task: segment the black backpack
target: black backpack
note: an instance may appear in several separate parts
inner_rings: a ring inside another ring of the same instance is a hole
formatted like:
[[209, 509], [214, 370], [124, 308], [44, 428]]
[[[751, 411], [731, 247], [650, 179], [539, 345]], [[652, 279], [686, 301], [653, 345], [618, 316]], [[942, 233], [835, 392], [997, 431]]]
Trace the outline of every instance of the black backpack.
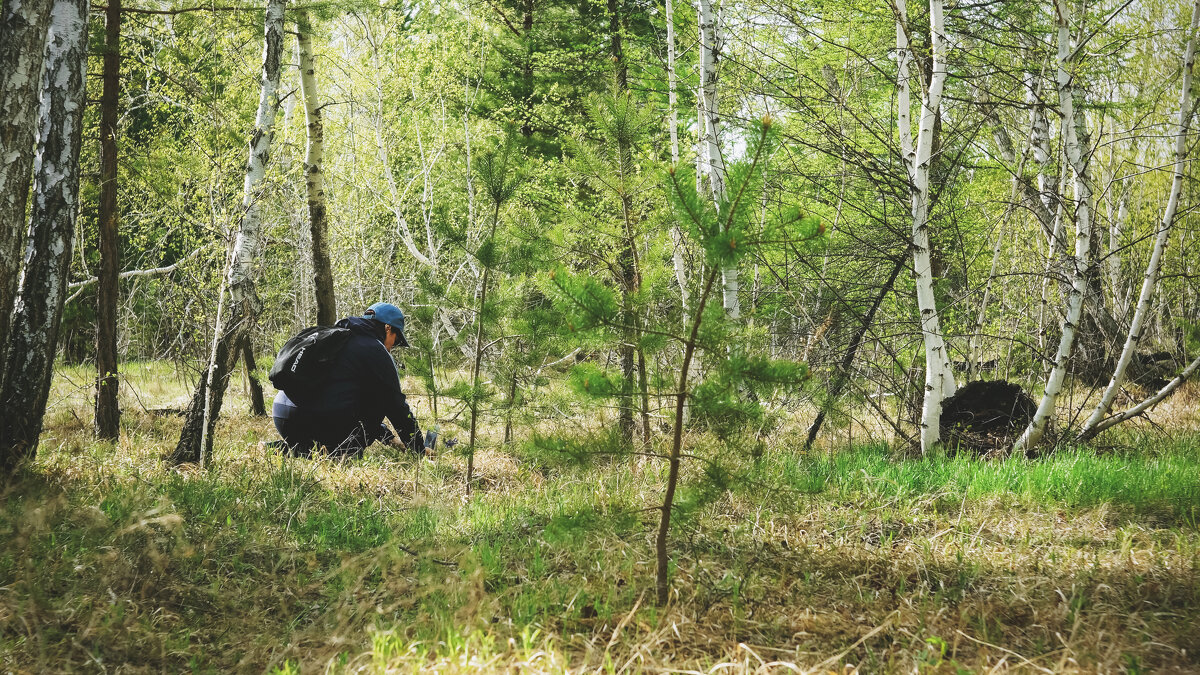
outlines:
[[279, 352], [269, 373], [269, 378], [274, 388], [287, 392], [290, 397], [294, 394], [303, 396], [315, 392], [328, 376], [330, 364], [350, 339], [352, 332], [346, 328], [330, 326], [316, 326], [305, 329], [285, 343]]

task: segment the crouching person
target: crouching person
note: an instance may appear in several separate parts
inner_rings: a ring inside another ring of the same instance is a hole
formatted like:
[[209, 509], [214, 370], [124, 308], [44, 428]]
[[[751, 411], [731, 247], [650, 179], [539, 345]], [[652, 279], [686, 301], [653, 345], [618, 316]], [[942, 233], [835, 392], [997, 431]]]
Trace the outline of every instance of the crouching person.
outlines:
[[[322, 367], [323, 373], [319, 385], [310, 389], [286, 389], [278, 393], [273, 402], [274, 423], [283, 441], [282, 445], [289, 454], [308, 457], [316, 446], [323, 446], [333, 456], [358, 458], [371, 443], [381, 442], [420, 453], [425, 449], [420, 429], [401, 389], [397, 368], [389, 352], [396, 346], [408, 347], [404, 333], [405, 318], [400, 309], [389, 303], [375, 303], [360, 317], [345, 318], [334, 325], [349, 331], [344, 344]], [[382, 422], [385, 417], [391, 422], [399, 437], [393, 434]]]

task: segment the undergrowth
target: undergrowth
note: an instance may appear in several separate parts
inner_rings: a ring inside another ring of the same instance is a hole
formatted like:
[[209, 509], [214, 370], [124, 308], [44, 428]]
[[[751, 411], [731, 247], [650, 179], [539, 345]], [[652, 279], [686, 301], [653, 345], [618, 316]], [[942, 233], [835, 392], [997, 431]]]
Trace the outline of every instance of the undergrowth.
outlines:
[[1037, 459], [978, 460], [964, 455], [902, 458], [878, 443], [807, 454], [791, 451], [784, 435], [756, 457], [702, 435], [689, 438], [683, 493], [672, 539], [672, 600], [666, 608], [653, 606], [653, 533], [665, 472], [660, 459], [622, 452], [601, 421], [505, 447], [495, 443], [475, 456], [480, 483], [469, 500], [462, 487], [466, 458], [450, 452], [429, 463], [376, 446], [360, 462], [284, 459], [257, 447], [271, 432], [269, 421], [236, 414], [221, 424], [213, 469], [167, 468], [160, 459], [178, 434], [178, 418], [127, 404], [124, 435], [119, 443], [93, 443], [78, 411], [60, 405], [52, 413], [37, 462], [0, 490], [0, 667], [6, 671], [334, 672], [621, 671], [945, 671], [969, 670], [1128, 671], [1200, 668], [1200, 532], [1200, 436], [1127, 438], [1119, 451], [1068, 449]]
[[965, 453], [948, 456], [944, 453], [923, 457], [898, 459], [886, 445], [863, 445], [836, 452], [797, 457], [784, 454], [764, 463], [753, 475], [764, 479], [773, 475], [782, 475], [784, 485], [805, 493], [868, 496], [873, 499], [914, 498], [935, 494], [948, 499], [970, 499], [1003, 498], [1029, 507], [1040, 504], [1067, 507], [1087, 507], [1107, 504], [1139, 512], [1159, 514], [1195, 526], [1200, 497], [1200, 443], [1194, 438], [1184, 438], [1139, 450], [1127, 449], [1103, 455], [1084, 447], [1061, 449], [1035, 460], [1018, 456], [986, 461]]

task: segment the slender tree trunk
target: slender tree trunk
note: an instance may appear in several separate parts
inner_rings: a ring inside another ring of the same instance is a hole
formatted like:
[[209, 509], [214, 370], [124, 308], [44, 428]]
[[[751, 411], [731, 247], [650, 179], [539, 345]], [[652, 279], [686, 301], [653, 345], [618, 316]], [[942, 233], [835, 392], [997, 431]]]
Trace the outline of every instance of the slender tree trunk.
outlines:
[[[430, 371], [430, 379], [433, 384], [429, 389], [429, 394], [433, 419], [436, 421], [439, 415], [438, 410], [438, 386], [436, 380], [436, 375], [434, 365], [434, 353], [437, 349], [438, 342], [436, 336], [433, 341], [435, 347], [427, 352], [427, 358]], [[436, 326], [434, 331], [436, 335]]]
[[620, 93], [628, 92], [628, 67], [623, 55], [622, 24], [622, 17], [620, 5], [621, 0], [607, 0], [607, 5], [609, 16], [610, 55], [615, 67], [615, 78], [616, 90]]
[[[1051, 230], [1047, 242], [1047, 253], [1040, 293], [1038, 328], [1039, 363], [1047, 363], [1045, 356], [1049, 348], [1049, 338], [1048, 333], [1050, 292], [1052, 279], [1055, 275], [1055, 267], [1060, 264], [1059, 259], [1064, 247], [1066, 210], [1064, 201], [1066, 172], [1064, 170], [1059, 177], [1057, 194], [1058, 198]], [[1052, 364], [1043, 368], [1044, 375], [1048, 377]], [[1066, 291], [1069, 295], [1070, 288], [1068, 284]]]
[[1187, 158], [1187, 139], [1190, 117], [1190, 94], [1195, 56], [1195, 34], [1200, 23], [1200, 0], [1194, 3], [1188, 38], [1183, 59], [1183, 66], [1180, 106], [1175, 132], [1176, 139], [1174, 173], [1171, 190], [1154, 243], [1150, 259], [1147, 266], [1135, 312], [1121, 353], [1111, 378], [1097, 405], [1084, 424], [1080, 436], [1085, 440], [1094, 436], [1098, 425], [1109, 412], [1125, 378], [1125, 374], [1142, 334], [1142, 329], [1157, 285], [1159, 269], [1174, 223], [1183, 183]]
[[645, 355], [643, 349], [639, 346], [637, 350], [638, 384], [641, 396], [641, 421], [643, 446], [648, 450], [651, 446], [652, 436], [650, 417], [650, 406], [648, 376]]
[[319, 103], [314, 59], [311, 41], [311, 28], [306, 11], [299, 11], [296, 18], [297, 32], [297, 50], [306, 119], [307, 143], [304, 165], [306, 180], [307, 203], [311, 236], [316, 306], [316, 324], [321, 325], [331, 325], [337, 321], [336, 302], [329, 250], [327, 218], [323, 171], [324, 140], [323, 135], [322, 108]]
[[[675, 63], [674, 7], [673, 0], [666, 0], [666, 39], [668, 87], [668, 120], [672, 166], [677, 166], [679, 162], [677, 78]], [[671, 229], [673, 247], [672, 260], [675, 276], [680, 289], [681, 307], [681, 318], [686, 322], [689, 312], [689, 276], [684, 256], [685, 238], [679, 223], [674, 222]]]
[[522, 29], [521, 37], [525, 52], [522, 67], [523, 98], [525, 102], [525, 109], [522, 113], [522, 121], [520, 132], [524, 138], [532, 137], [533, 130], [531, 117], [534, 104], [534, 66], [534, 50], [532, 29], [534, 21], [534, 0], [525, 0], [523, 8]]
[[675, 492], [677, 487], [681, 455], [684, 414], [688, 389], [689, 372], [696, 349], [699, 330], [703, 315], [703, 310], [715, 281], [718, 270], [708, 271], [707, 279], [698, 299], [697, 307], [691, 322], [690, 334], [684, 345], [684, 357], [680, 372], [671, 452], [668, 459], [668, 480], [661, 510], [660, 521], [656, 539], [656, 597], [658, 606], [664, 606], [669, 598], [669, 566], [668, 543], [671, 514]]
[[[484, 264], [476, 322], [475, 351], [472, 369], [472, 388], [470, 406], [470, 418], [468, 460], [466, 480], [466, 493], [469, 497], [472, 490], [476, 444], [480, 377], [484, 346], [483, 342], [484, 330], [484, 315], [490, 278], [491, 264]], [[498, 223], [501, 204], [497, 200], [494, 205], [492, 222], [487, 242], [494, 238]]]
[[1122, 192], [1118, 200], [1116, 215], [1112, 217], [1109, 232], [1108, 249], [1105, 257], [1106, 263], [1105, 267], [1108, 277], [1115, 315], [1122, 317], [1128, 316], [1132, 290], [1131, 285], [1126, 283], [1122, 273], [1122, 252], [1121, 248], [1124, 237], [1125, 226], [1129, 219], [1128, 203], [1130, 191], [1127, 186]]
[[966, 378], [969, 382], [979, 376], [980, 365], [983, 359], [979, 347], [979, 340], [987, 320], [987, 311], [991, 295], [991, 287], [996, 275], [1004, 238], [1002, 231], [997, 235], [993, 250], [993, 255], [988, 276], [985, 283], [984, 292], [980, 301], [974, 330], [969, 342], [967, 372]]
[[513, 422], [513, 413], [515, 409], [516, 398], [518, 386], [518, 375], [515, 367], [510, 378], [510, 386], [508, 394], [508, 408], [506, 412], [506, 420], [504, 434], [504, 443], [508, 444], [512, 442]]
[[122, 15], [121, 0], [111, 0], [105, 11], [105, 48], [102, 63], [102, 89], [100, 105], [100, 154], [101, 176], [99, 210], [98, 214], [100, 261], [98, 273], [96, 348], [97, 384], [94, 425], [96, 436], [102, 439], [115, 439], [119, 436], [120, 422], [117, 335], [117, 319], [119, 299], [118, 271], [120, 266], [117, 168], [121, 53], [120, 38]]
[[[1052, 214], [1055, 207], [1061, 202], [1055, 177], [1050, 175], [1051, 160], [1049, 120], [1040, 96], [1044, 88], [1045, 78], [1042, 73], [1029, 73], [1030, 81], [1027, 91], [1027, 99], [1031, 107], [1031, 145], [1038, 170], [1037, 179], [1037, 188], [1042, 206], [1040, 213]], [[1038, 216], [1047, 235], [1052, 232], [1053, 217], [1051, 217], [1051, 228], [1047, 229], [1047, 222], [1044, 216]]]
[[851, 368], [865, 336], [872, 324], [874, 316], [884, 300], [891, 290], [900, 272], [905, 266], [905, 261], [903, 257], [896, 262], [889, 277], [880, 289], [852, 340], [846, 353], [843, 358], [834, 380], [828, 391], [827, 405], [823, 406], [810, 426], [804, 448], [809, 449], [814, 444], [829, 409], [842, 392], [851, 377]]
[[[9, 344], [9, 327], [16, 296], [26, 230], [26, 210], [31, 181], [31, 170], [35, 140], [39, 78], [41, 74], [50, 13], [53, 0], [5, 0], [0, 11], [0, 364], [4, 364], [4, 354]], [[4, 378], [4, 371], [0, 369], [0, 384]]]
[[33, 199], [25, 261], [4, 372], [8, 373], [0, 393], [0, 473], [4, 473], [35, 454], [48, 396], [72, 253], [79, 192], [79, 158], [85, 97], [88, 0], [55, 0], [45, 51], [34, 175]]
[[[1072, 357], [1071, 370], [1081, 376], [1085, 382], [1098, 384], [1106, 379], [1114, 365], [1111, 356], [1116, 344], [1121, 338], [1121, 331], [1107, 304], [1104, 289], [1101, 257], [1100, 234], [1101, 230], [1093, 224], [1090, 230], [1089, 254], [1083, 272], [1085, 282], [1084, 286], [1083, 315], [1076, 331], [1076, 343]], [[1093, 151], [1085, 117], [1081, 109], [1074, 108], [1075, 129], [1082, 158], [1081, 164], [1088, 172], [1088, 182], [1091, 186], [1090, 169]]]
[[[635, 367], [635, 355], [638, 339], [636, 324], [636, 314], [632, 306], [632, 298], [639, 286], [636, 259], [636, 245], [631, 220], [632, 201], [626, 190], [632, 155], [627, 138], [618, 138], [618, 170], [620, 177], [620, 198], [624, 230], [623, 245], [618, 255], [619, 282], [622, 293], [622, 309], [623, 339], [619, 350], [622, 374], [622, 383], [619, 400], [618, 427], [626, 447], [632, 448], [635, 429], [634, 415]], [[628, 97], [627, 65], [623, 53], [620, 0], [608, 0], [610, 48], [610, 56], [614, 64], [616, 96]]]
[[[641, 286], [641, 276], [637, 250], [637, 233], [635, 227], [632, 198], [628, 191], [633, 169], [633, 153], [628, 137], [621, 135], [617, 140], [619, 184], [624, 240], [618, 263], [622, 298], [624, 332], [620, 353], [623, 379], [620, 398], [619, 429], [626, 446], [632, 448], [635, 431], [634, 411], [636, 407], [634, 400], [637, 355], [640, 351], [641, 330], [638, 325], [639, 315], [633, 304], [633, 299]], [[614, 63], [616, 95], [628, 101], [628, 69], [623, 50], [623, 19], [620, 0], [608, 0], [611, 57]], [[648, 402], [644, 399], [641, 414], [648, 416]]]
[[[1050, 209], [1051, 202], [1042, 192], [1045, 176], [1040, 166], [1044, 162], [1038, 158], [1039, 174], [1036, 185], [1024, 177], [1024, 169], [1028, 152], [1023, 150], [1019, 156], [1017, 150], [1003, 123], [992, 104], [985, 99], [982, 103], [986, 115], [993, 125], [993, 138], [1000, 155], [1013, 169], [1013, 191], [1021, 194], [1024, 203], [1034, 214], [1044, 232], [1051, 233], [1053, 226], [1053, 213]], [[1037, 145], [1044, 141], [1038, 139], [1043, 132], [1040, 127], [1043, 120], [1034, 119], [1030, 134], [1030, 145], [1033, 146], [1035, 157], [1041, 157], [1045, 151], [1039, 149]], [[1009, 201], [1016, 204], [1015, 194]]]
[[[714, 202], [718, 207], [725, 200], [727, 179], [720, 143], [719, 91], [718, 86], [720, 52], [724, 45], [723, 33], [718, 16], [712, 5], [712, 0], [698, 0], [700, 75], [698, 98], [701, 117], [700, 126], [703, 159], [700, 163]], [[722, 268], [722, 301], [727, 317], [736, 320], [740, 318], [738, 267], [734, 264]]]
[[[633, 448], [635, 430], [634, 413], [635, 406], [634, 401], [635, 379], [635, 346], [633, 342], [634, 337], [627, 327], [619, 351], [622, 379], [619, 398], [618, 427], [625, 448]], [[631, 313], [628, 309], [622, 311], [623, 319], [628, 319]]]
[[1045, 80], [1044, 73], [1039, 70], [1027, 72], [1026, 100], [1031, 110], [1031, 122], [1030, 145], [1037, 168], [1036, 187], [1038, 205], [1034, 209], [1047, 241], [1046, 271], [1041, 284], [1037, 317], [1038, 355], [1045, 354], [1047, 342], [1045, 326], [1047, 320], [1051, 272], [1057, 252], [1060, 248], [1063, 214], [1062, 190], [1057, 175], [1051, 176], [1050, 125], [1045, 106], [1041, 98]]
[[240, 352], [249, 390], [251, 414], [260, 417], [266, 416], [265, 399], [263, 388], [256, 373], [257, 368], [249, 333], [245, 333], [242, 337]]
[[1068, 295], [1066, 315], [1062, 323], [1062, 331], [1053, 367], [1048, 377], [1041, 400], [1033, 418], [1014, 446], [1014, 451], [1035, 448], [1041, 441], [1049, 423], [1054, 417], [1056, 405], [1075, 343], [1076, 334], [1082, 314], [1086, 283], [1085, 272], [1091, 258], [1091, 188], [1081, 147], [1076, 129], [1074, 109], [1072, 76], [1068, 69], [1072, 65], [1069, 10], [1065, 0], [1056, 0], [1056, 16], [1058, 28], [1058, 83], [1059, 103], [1062, 114], [1062, 131], [1065, 150], [1074, 173], [1076, 230], [1075, 251], [1071, 276], [1071, 289]]
[[272, 132], [279, 107], [278, 94], [283, 37], [284, 0], [269, 0], [266, 11], [262, 79], [255, 129], [250, 139], [243, 198], [243, 214], [230, 255], [218, 309], [213, 345], [208, 366], [194, 392], [181, 436], [171, 460], [177, 463], [197, 461], [204, 467], [210, 461], [215, 427], [242, 337], [255, 317], [257, 301], [254, 291], [253, 264], [257, 256], [262, 225], [259, 192], [264, 178], [272, 140]]
[[914, 56], [910, 47], [905, 0], [893, 0], [897, 23], [898, 79], [898, 121], [901, 149], [911, 185], [912, 240], [918, 305], [920, 313], [926, 363], [925, 389], [921, 421], [921, 448], [924, 453], [940, 442], [940, 420], [942, 401], [955, 393], [956, 385], [940, 326], [940, 321], [933, 289], [928, 213], [930, 196], [929, 177], [935, 126], [946, 76], [943, 6], [941, 0], [930, 0], [930, 35], [932, 51], [931, 73], [927, 86], [922, 90], [921, 115], [918, 126], [918, 135], [914, 146], [910, 117], [910, 69]]

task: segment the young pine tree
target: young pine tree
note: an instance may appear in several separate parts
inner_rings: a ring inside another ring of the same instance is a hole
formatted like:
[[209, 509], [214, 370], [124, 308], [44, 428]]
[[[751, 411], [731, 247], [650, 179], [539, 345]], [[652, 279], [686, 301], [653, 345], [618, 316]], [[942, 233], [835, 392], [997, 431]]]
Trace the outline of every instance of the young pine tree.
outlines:
[[[823, 230], [818, 221], [793, 208], [763, 215], [758, 197], [763, 189], [762, 160], [769, 152], [772, 138], [770, 118], [766, 118], [756, 132], [745, 161], [729, 163], [729, 191], [719, 202], [697, 193], [694, 178], [677, 175], [672, 168], [668, 193], [690, 237], [704, 253], [704, 274], [682, 333], [677, 319], [663, 317], [640, 328], [645, 333], [669, 338], [682, 346], [682, 361], [676, 374], [675, 411], [668, 461], [668, 470], [656, 543], [657, 564], [656, 593], [660, 606], [669, 600], [669, 562], [668, 539], [678, 486], [685, 429], [685, 404], [692, 398], [694, 412], [691, 423], [709, 428], [736, 450], [748, 427], [756, 428], [763, 419], [762, 396], [750, 397], [745, 392], [761, 393], [779, 387], [797, 387], [807, 374], [802, 363], [771, 360], [742, 347], [740, 329], [727, 321], [720, 301], [712, 301], [721, 272], [761, 247], [781, 242], [792, 244], [817, 237]], [[600, 329], [621, 331], [627, 328], [625, 310], [617, 291], [593, 277], [557, 269], [549, 275], [573, 330], [584, 332]], [[618, 384], [598, 373], [576, 373], [584, 388], [599, 394], [609, 393]], [[709, 369], [706, 379], [692, 388], [692, 365], [701, 352]], [[718, 470], [704, 472], [710, 481], [727, 474]]]
[[[639, 107], [626, 91], [591, 97], [586, 107], [589, 123], [595, 133], [595, 139], [577, 138], [567, 145], [573, 171], [584, 180], [584, 189], [576, 206], [577, 216], [588, 225], [581, 229], [580, 238], [591, 239], [589, 248], [602, 259], [617, 293], [619, 320], [612, 325], [615, 350], [619, 356], [622, 377], [615, 393], [618, 401], [618, 427], [625, 445], [632, 449], [637, 426], [644, 447], [649, 447], [651, 438], [648, 383], [644, 345], [647, 298], [653, 295], [653, 290], [646, 287], [647, 271], [640, 255], [647, 237], [643, 227], [646, 215], [660, 203], [657, 174], [644, 160], [644, 148], [657, 124], [652, 109]], [[635, 411], [640, 419], [635, 424]]]

